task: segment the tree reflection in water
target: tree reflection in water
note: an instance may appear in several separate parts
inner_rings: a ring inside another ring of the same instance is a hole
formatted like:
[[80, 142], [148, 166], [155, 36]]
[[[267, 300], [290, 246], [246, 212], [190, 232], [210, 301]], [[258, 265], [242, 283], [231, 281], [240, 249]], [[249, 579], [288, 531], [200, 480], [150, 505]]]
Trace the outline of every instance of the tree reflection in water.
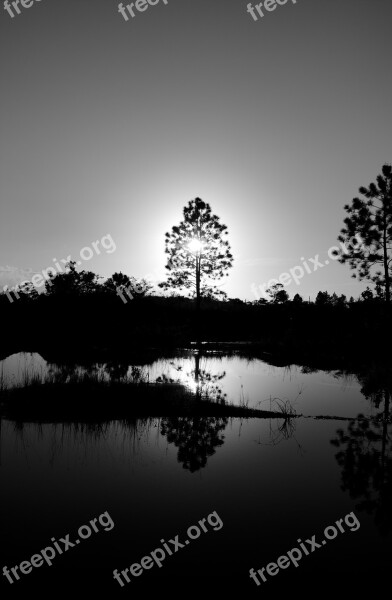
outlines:
[[362, 391], [373, 400], [377, 408], [384, 402], [384, 409], [380, 414], [368, 418], [361, 415], [349, 422], [347, 430], [337, 429], [336, 436], [331, 442], [339, 450], [336, 455], [336, 459], [342, 470], [342, 490], [349, 492], [351, 497], [358, 501], [356, 508], [374, 516], [375, 522], [382, 534], [389, 534], [392, 530], [392, 459], [390, 397], [390, 388], [374, 388], [374, 381], [360, 379], [364, 386]]
[[183, 417], [172, 417], [162, 419], [161, 426], [161, 432], [167, 439], [169, 443], [173, 443], [178, 449], [178, 461], [182, 464], [184, 469], [188, 469], [193, 473], [205, 467], [208, 459], [215, 453], [216, 449], [224, 443], [224, 437], [223, 432], [226, 427], [229, 419], [225, 417], [207, 417], [185, 416]]

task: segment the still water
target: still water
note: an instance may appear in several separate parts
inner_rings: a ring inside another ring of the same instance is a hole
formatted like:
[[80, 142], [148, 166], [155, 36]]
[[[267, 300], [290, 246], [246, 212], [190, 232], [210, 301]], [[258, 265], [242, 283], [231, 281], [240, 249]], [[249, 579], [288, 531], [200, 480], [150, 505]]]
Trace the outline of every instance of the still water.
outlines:
[[[235, 590], [244, 597], [274, 596], [281, 588], [300, 591], [304, 598], [314, 597], [315, 585], [360, 590], [366, 579], [377, 573], [379, 585], [387, 576], [390, 559], [392, 521], [391, 494], [392, 459], [390, 418], [387, 414], [389, 393], [375, 405], [361, 393], [362, 384], [353, 377], [339, 377], [337, 373], [309, 372], [302, 367], [278, 368], [259, 360], [211, 355], [202, 358], [197, 366], [199, 380], [220, 386], [230, 402], [239, 403], [244, 395], [250, 406], [269, 408], [270, 396], [296, 401], [295, 409], [306, 416], [288, 421], [275, 419], [169, 418], [109, 422], [103, 426], [1, 422], [0, 474], [1, 484], [1, 567], [18, 565], [51, 544], [51, 538], [76, 537], [78, 528], [107, 510], [115, 525], [111, 532], [100, 531], [55, 559], [52, 566], [41, 566], [11, 585], [2, 577], [1, 586], [11, 599], [17, 585], [23, 596], [36, 589], [43, 598], [69, 593], [73, 595], [103, 593], [109, 597], [143, 595], [156, 590], [176, 598], [209, 592], [224, 595]], [[113, 578], [113, 569], [121, 571], [163, 545], [160, 540], [185, 539], [187, 528], [216, 510], [224, 526], [218, 531], [210, 530], [165, 559], [161, 568], [156, 565], [122, 588]], [[249, 575], [249, 568], [261, 569], [313, 535], [322, 541], [324, 529], [353, 511], [360, 523], [358, 531], [347, 530], [300, 561], [298, 567], [290, 566], [257, 587]], [[194, 355], [182, 355], [143, 366], [151, 380], [164, 375], [194, 385]], [[15, 386], [28, 371], [45, 373], [50, 367], [37, 355], [16, 355], [3, 361], [3, 378]], [[311, 415], [357, 416], [359, 412], [369, 417], [365, 420], [313, 419]]]
[[93, 372], [108, 379], [113, 373], [124, 376], [131, 373], [133, 368], [137, 368], [145, 380], [152, 381], [178, 381], [195, 391], [198, 384], [204, 391], [209, 391], [212, 395], [218, 393], [231, 403], [238, 404], [244, 403], [251, 408], [256, 408], [268, 410], [278, 408], [277, 402], [290, 402], [297, 413], [312, 416], [321, 415], [347, 417], [354, 417], [359, 413], [370, 415], [374, 414], [374, 409], [361, 392], [361, 385], [353, 375], [343, 375], [336, 371], [331, 372], [321, 371], [312, 372], [306, 367], [295, 365], [276, 367], [261, 359], [244, 357], [239, 354], [228, 356], [223, 354], [211, 353], [199, 356], [189, 351], [184, 351], [173, 357], [154, 360], [151, 364], [136, 364], [130, 365], [126, 362], [113, 364], [95, 364], [88, 367], [77, 366], [69, 367], [49, 364], [37, 353], [23, 353], [15, 354], [0, 362], [0, 378], [6, 388], [22, 384], [26, 380], [34, 376], [44, 379], [48, 374], [66, 369], [70, 372]]

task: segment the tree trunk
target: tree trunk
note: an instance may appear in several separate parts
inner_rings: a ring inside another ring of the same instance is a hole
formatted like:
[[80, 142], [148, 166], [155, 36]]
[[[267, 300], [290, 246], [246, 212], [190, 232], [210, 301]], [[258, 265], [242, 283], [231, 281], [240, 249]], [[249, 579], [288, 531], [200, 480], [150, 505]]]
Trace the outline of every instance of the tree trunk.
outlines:
[[196, 401], [200, 401], [200, 395], [201, 397], [200, 390], [200, 381], [199, 383], [200, 375], [200, 357], [199, 352], [197, 349], [197, 353], [195, 356], [195, 374], [196, 394]]
[[199, 313], [200, 307], [200, 257], [196, 257], [196, 302], [197, 310]]
[[196, 256], [196, 340], [199, 345], [200, 339], [200, 304], [201, 300], [200, 295], [200, 256]]
[[383, 237], [383, 255], [384, 263], [385, 285], [385, 295], [386, 303], [390, 305], [390, 280], [388, 263], [387, 240], [387, 231], [386, 216], [385, 219]]
[[[201, 296], [200, 291], [201, 281], [201, 252], [199, 247], [199, 250], [196, 254], [196, 320], [197, 336], [197, 340], [198, 346], [200, 343], [200, 312]], [[199, 214], [197, 226], [197, 239], [200, 243], [201, 237], [201, 232], [202, 228], [201, 219]]]
[[382, 441], [381, 460], [382, 480], [383, 485], [386, 483], [385, 478], [385, 460], [387, 443], [388, 435], [389, 411], [390, 394], [389, 390], [385, 389], [384, 394], [385, 392], [385, 398], [384, 403], [385, 401], [383, 420], [383, 430]]

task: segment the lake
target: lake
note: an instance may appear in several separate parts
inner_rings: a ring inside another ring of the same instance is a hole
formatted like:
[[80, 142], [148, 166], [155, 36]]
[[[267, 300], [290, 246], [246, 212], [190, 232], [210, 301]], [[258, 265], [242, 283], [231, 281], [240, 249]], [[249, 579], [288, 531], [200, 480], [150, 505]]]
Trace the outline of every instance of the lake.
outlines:
[[[374, 570], [382, 580], [391, 551], [391, 419], [382, 419], [386, 398], [373, 402], [360, 391], [365, 384], [355, 376], [323, 371], [312, 372], [304, 366], [276, 367], [264, 360], [210, 353], [199, 357], [189, 351], [179, 351], [177, 355], [136, 366], [150, 379], [179, 380], [193, 389], [206, 385], [232, 402], [268, 409], [274, 398], [288, 400], [303, 417], [288, 420], [189, 417], [112, 421], [102, 424], [27, 423], [5, 420], [1, 421], [1, 526], [4, 554], [1, 567], [18, 565], [68, 533], [74, 539], [79, 527], [107, 511], [115, 525], [111, 531], [100, 531], [53, 560], [53, 566], [44, 565], [11, 584], [3, 577], [8, 592], [20, 587], [27, 595], [33, 588], [46, 593], [56, 589], [69, 593], [144, 594], [154, 590], [165, 590], [175, 597], [198, 593], [274, 594], [281, 589], [296, 589], [323, 581], [323, 590], [329, 583], [354, 589], [361, 589], [360, 573]], [[183, 541], [188, 528], [216, 511], [224, 526], [215, 531], [212, 527], [157, 565], [134, 577], [122, 588], [113, 577], [113, 570], [123, 571], [177, 535]], [[324, 529], [353, 512], [361, 527], [354, 531], [346, 523], [344, 531], [300, 560], [256, 585], [248, 570], [260, 570], [314, 535], [322, 541]], [[62, 366], [49, 364], [37, 354], [20, 353], [1, 361], [0, 372], [5, 386], [20, 385], [31, 374], [42, 376]], [[110, 374], [106, 364], [89, 367]], [[121, 370], [127, 374], [131, 366], [124, 363]], [[316, 419], [317, 414], [336, 418]], [[356, 419], [358, 414], [366, 415], [366, 419]]]
[[109, 378], [113, 372], [126, 376], [136, 367], [146, 379], [152, 382], [158, 380], [178, 381], [195, 391], [198, 385], [216, 395], [224, 396], [229, 402], [237, 405], [243, 403], [250, 407], [268, 410], [277, 408], [277, 401], [289, 401], [297, 413], [312, 416], [321, 415], [347, 417], [354, 417], [361, 412], [367, 415], [374, 414], [373, 406], [369, 403], [361, 392], [361, 385], [354, 375], [342, 375], [339, 371], [328, 372], [319, 370], [315, 372], [304, 366], [292, 365], [281, 367], [273, 366], [263, 359], [245, 357], [238, 353], [228, 355], [218, 352], [207, 352], [200, 355], [190, 350], [184, 350], [169, 358], [160, 358], [148, 364], [128, 363], [118, 361], [114, 364], [93, 364], [88, 367], [76, 365], [70, 366], [48, 364], [38, 353], [21, 353], [15, 354], [0, 362], [0, 377], [6, 387], [21, 385], [25, 380], [34, 376], [44, 379], [48, 374], [62, 370], [84, 372], [94, 372]]

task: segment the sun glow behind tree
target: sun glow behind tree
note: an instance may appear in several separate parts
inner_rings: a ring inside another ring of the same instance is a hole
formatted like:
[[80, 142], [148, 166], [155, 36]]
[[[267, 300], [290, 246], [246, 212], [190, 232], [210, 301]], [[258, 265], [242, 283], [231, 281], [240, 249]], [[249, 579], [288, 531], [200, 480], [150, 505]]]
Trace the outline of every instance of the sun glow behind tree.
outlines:
[[199, 240], [194, 238], [189, 242], [187, 246], [190, 251], [195, 254], [202, 253], [204, 246], [204, 244]]
[[181, 288], [189, 290], [195, 294], [197, 307], [199, 308], [201, 296], [219, 296], [226, 295], [213, 284], [228, 274], [228, 270], [232, 267], [233, 259], [227, 237], [228, 233], [227, 226], [221, 223], [217, 215], [212, 214], [210, 205], [197, 198], [188, 203], [183, 210], [183, 221], [177, 226], [173, 227], [171, 233], [166, 233], [165, 251], [168, 256], [168, 261], [166, 268], [169, 272], [168, 280], [160, 286], [166, 289]]

